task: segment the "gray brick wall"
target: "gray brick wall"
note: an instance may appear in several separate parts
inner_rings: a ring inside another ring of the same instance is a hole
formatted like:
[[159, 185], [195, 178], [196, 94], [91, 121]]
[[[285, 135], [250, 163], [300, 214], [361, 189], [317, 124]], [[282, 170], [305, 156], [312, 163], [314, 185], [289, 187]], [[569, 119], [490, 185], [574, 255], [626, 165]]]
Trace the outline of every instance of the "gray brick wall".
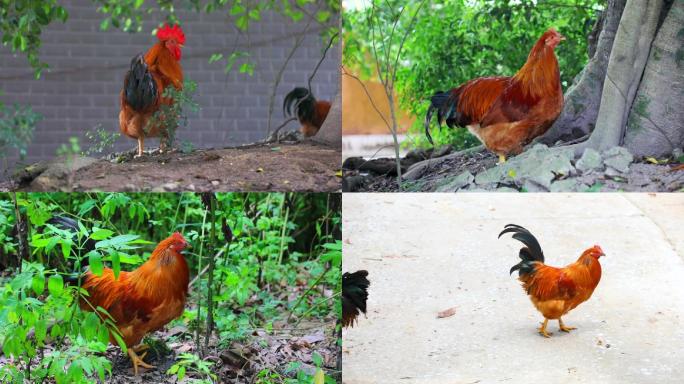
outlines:
[[[80, 137], [83, 148], [88, 146], [84, 133], [99, 124], [108, 131], [118, 132], [119, 94], [130, 59], [139, 52], [145, 52], [157, 39], [149, 33], [158, 21], [158, 16], [145, 20], [142, 33], [130, 34], [118, 30], [100, 31], [99, 26], [104, 16], [96, 12], [96, 5], [86, 0], [67, 0], [59, 2], [69, 11], [69, 20], [64, 24], [55, 21], [42, 34], [41, 59], [50, 65], [50, 71], [36, 81], [24, 55], [13, 55], [8, 47], [0, 46], [0, 101], [9, 104], [17, 103], [30, 105], [45, 118], [38, 124], [24, 164], [54, 157], [59, 146], [73, 136]], [[249, 51], [258, 65], [252, 77], [233, 71], [227, 75], [223, 73], [224, 62], [208, 63], [211, 53], [229, 53], [236, 40], [236, 29], [226, 22], [226, 12], [209, 14], [180, 11], [179, 16], [186, 35], [186, 42], [181, 62], [186, 78], [198, 82], [196, 98], [203, 110], [190, 116], [188, 127], [179, 130], [178, 139], [191, 141], [196, 147], [217, 147], [252, 142], [265, 136], [268, 125], [268, 102], [274, 80], [294, 43], [296, 34], [303, 32], [306, 22], [293, 23], [276, 14], [268, 14], [259, 22], [251, 26], [249, 34], [238, 39], [241, 50]], [[277, 127], [282, 121], [281, 103], [284, 95], [296, 86], [304, 84], [320, 58], [325, 44], [319, 35], [320, 27], [314, 25], [285, 71], [277, 92], [272, 127]], [[340, 53], [339, 46], [329, 51], [312, 84], [314, 93], [318, 98], [331, 100], [338, 89]], [[115, 143], [115, 151], [133, 149], [135, 140], [120, 136]], [[18, 163], [17, 153], [9, 153], [7, 166], [13, 170]], [[146, 140], [146, 147], [157, 145], [158, 140]], [[290, 129], [297, 129], [297, 123], [291, 123]]]

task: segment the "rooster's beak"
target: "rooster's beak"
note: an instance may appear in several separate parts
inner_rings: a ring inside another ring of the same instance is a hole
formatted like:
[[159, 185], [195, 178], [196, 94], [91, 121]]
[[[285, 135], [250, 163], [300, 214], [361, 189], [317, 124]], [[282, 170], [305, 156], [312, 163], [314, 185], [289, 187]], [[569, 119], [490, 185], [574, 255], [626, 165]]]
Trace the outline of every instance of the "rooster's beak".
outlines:
[[561, 41], [567, 40], [566, 39], [566, 37], [562, 35], [558, 35], [560, 36], [559, 39]]

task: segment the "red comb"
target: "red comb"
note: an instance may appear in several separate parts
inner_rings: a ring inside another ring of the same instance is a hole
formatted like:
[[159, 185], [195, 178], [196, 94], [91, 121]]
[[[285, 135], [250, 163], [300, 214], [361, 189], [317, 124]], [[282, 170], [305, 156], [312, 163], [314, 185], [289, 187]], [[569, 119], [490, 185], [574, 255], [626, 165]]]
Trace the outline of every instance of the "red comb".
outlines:
[[157, 36], [160, 41], [171, 40], [171, 39], [175, 40], [178, 44], [183, 45], [185, 42], [185, 36], [183, 31], [180, 26], [176, 23], [172, 28], [167, 24], [163, 24], [165, 25], [157, 30]]

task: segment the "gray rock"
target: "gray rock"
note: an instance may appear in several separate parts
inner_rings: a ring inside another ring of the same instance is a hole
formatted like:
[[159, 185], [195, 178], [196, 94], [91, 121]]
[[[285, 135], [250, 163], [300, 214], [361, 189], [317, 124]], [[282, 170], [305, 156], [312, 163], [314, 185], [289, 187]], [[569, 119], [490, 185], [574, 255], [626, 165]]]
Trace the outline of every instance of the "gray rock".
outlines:
[[614, 147], [604, 152], [604, 162], [607, 166], [616, 170], [620, 172], [625, 173], [629, 171], [629, 166], [634, 160], [633, 156], [626, 148], [622, 147]]
[[573, 178], [566, 179], [560, 180], [552, 183], [550, 190], [552, 192], [573, 192], [578, 191], [581, 185], [584, 189], [583, 184], [580, 184], [577, 179]]
[[581, 158], [577, 161], [576, 166], [579, 171], [585, 172], [593, 170], [601, 169], [603, 166], [603, 160], [599, 152], [591, 148], [586, 148]]
[[68, 180], [70, 174], [90, 165], [98, 161], [96, 158], [78, 156], [71, 159], [71, 163], [67, 164], [68, 161], [63, 157], [58, 158], [48, 166], [46, 170], [37, 177], [36, 177], [31, 186], [33, 190], [40, 191], [50, 191], [67, 190], [73, 187], [68, 185]]
[[548, 192], [549, 188], [530, 179], [526, 180], [525, 180], [522, 187], [524, 191], [529, 192]]
[[509, 187], [501, 187], [496, 189], [496, 192], [513, 193], [518, 193], [519, 191], [517, 189]]
[[506, 173], [510, 167], [507, 163], [503, 165], [498, 165], [479, 173], [475, 178], [475, 184], [481, 185], [502, 182], [506, 177]]
[[475, 178], [469, 171], [465, 171], [457, 176], [449, 178], [447, 178], [436, 187], [436, 192], [455, 192], [464, 187], [472, 183]]

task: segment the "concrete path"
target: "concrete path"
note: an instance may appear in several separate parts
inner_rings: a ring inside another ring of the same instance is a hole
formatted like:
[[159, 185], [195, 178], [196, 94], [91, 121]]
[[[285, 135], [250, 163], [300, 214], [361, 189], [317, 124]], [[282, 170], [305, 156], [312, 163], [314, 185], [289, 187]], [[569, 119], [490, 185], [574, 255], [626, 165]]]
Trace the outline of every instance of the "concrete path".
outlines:
[[[360, 318], [357, 326], [343, 332], [343, 383], [390, 383], [684, 383], [684, 194], [484, 194], [345, 194], [343, 198], [343, 271], [368, 269], [371, 282], [368, 318]], [[542, 319], [508, 269], [517, 262], [520, 243], [508, 237], [497, 240], [497, 235], [508, 222], [526, 226], [539, 240], [549, 265], [564, 266], [574, 261], [584, 249], [599, 243], [608, 256], [601, 259], [604, 275], [592, 298], [568, 314], [563, 320], [579, 329], [569, 334], [558, 332], [557, 321], [548, 324], [553, 338], [545, 339], [535, 332]], [[456, 315], [438, 320], [436, 313], [454, 307]]]

